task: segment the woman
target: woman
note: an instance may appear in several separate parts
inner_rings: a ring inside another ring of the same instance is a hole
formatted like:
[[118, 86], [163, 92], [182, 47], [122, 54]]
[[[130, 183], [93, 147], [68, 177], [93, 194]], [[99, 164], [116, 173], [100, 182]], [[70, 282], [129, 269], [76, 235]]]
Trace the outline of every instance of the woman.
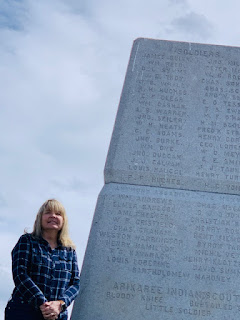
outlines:
[[79, 291], [79, 281], [80, 283], [75, 247], [68, 234], [68, 225], [66, 213], [62, 204], [53, 198], [45, 202], [40, 208], [35, 220], [33, 232], [22, 235], [14, 248], [12, 252], [12, 270], [15, 287], [13, 291], [11, 299], [8, 303], [5, 310], [5, 320], [52, 320], [56, 319], [67, 320], [67, 308], [75, 298]]

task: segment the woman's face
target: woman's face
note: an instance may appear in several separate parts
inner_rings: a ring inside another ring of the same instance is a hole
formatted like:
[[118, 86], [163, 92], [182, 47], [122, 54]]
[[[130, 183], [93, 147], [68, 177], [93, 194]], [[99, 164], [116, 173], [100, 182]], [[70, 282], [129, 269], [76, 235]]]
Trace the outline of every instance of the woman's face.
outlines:
[[60, 212], [56, 212], [51, 210], [46, 210], [42, 215], [42, 219], [41, 223], [43, 231], [52, 230], [60, 231], [62, 229], [64, 220], [63, 217]]

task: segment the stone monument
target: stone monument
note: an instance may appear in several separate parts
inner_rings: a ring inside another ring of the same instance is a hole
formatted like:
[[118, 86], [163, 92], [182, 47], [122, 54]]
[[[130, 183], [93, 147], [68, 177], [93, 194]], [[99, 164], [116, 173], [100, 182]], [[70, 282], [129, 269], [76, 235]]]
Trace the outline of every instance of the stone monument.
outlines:
[[223, 46], [147, 39], [141, 38], [134, 41], [105, 168], [105, 184], [99, 196], [81, 274], [81, 292], [74, 305], [72, 320], [188, 320], [198, 319], [237, 320], [240, 316], [240, 120], [240, 48]]

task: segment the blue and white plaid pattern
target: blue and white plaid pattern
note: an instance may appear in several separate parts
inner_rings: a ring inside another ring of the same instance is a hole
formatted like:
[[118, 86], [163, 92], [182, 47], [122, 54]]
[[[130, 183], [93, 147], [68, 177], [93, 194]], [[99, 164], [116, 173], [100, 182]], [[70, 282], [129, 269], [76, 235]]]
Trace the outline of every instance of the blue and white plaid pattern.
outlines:
[[21, 296], [24, 301], [37, 307], [47, 301], [63, 300], [68, 307], [78, 294], [80, 282], [76, 253], [73, 249], [64, 247], [60, 245], [53, 250], [49, 246], [48, 242], [43, 239], [36, 239], [31, 236], [31, 234], [23, 234], [20, 238], [16, 245], [12, 251], [12, 269], [15, 286], [12, 296], [12, 298]]

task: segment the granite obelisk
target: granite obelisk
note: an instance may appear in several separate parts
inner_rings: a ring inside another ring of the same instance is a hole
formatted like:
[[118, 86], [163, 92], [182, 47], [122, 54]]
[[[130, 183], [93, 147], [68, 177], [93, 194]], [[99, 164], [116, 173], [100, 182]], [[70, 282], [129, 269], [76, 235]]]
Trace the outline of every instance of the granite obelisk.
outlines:
[[105, 168], [105, 184], [98, 199], [81, 274], [81, 291], [73, 309], [72, 320], [188, 320], [195, 319], [234, 320], [239, 318], [240, 312], [240, 139], [240, 48], [232, 47], [139, 38], [134, 42], [123, 88]]

